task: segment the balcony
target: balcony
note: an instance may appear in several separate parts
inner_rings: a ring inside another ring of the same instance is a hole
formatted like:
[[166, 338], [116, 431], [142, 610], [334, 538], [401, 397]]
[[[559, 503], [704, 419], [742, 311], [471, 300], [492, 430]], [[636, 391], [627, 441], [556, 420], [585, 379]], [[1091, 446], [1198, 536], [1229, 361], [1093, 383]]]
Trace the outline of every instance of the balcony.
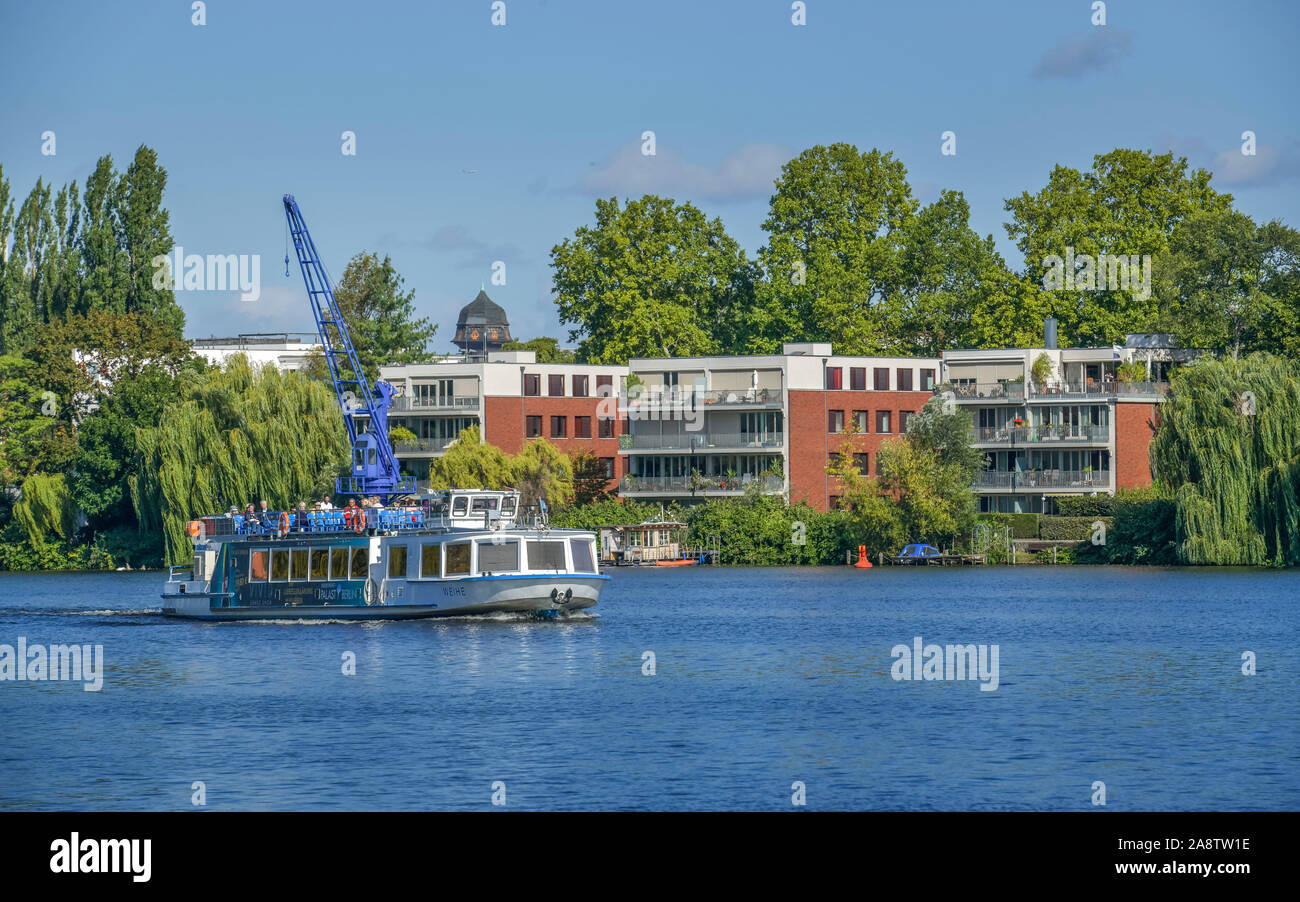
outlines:
[[1110, 439], [1110, 426], [1086, 424], [1082, 425], [1043, 425], [1035, 426], [973, 427], [971, 431], [972, 441], [977, 444], [1005, 445], [1039, 443], [1107, 444]]
[[743, 494], [750, 485], [758, 483], [764, 494], [781, 493], [785, 487], [782, 476], [764, 476], [741, 476], [730, 478], [719, 476], [675, 476], [667, 477], [625, 476], [620, 479], [619, 490], [622, 495], [730, 496]]
[[959, 402], [966, 402], [974, 400], [1006, 402], [1023, 402], [1025, 395], [1025, 387], [1023, 382], [996, 382], [994, 383], [978, 383], [960, 384], [952, 386], [951, 390]]
[[1029, 470], [1008, 472], [998, 471], [987, 471], [977, 474], [972, 488], [978, 490], [1017, 490], [1072, 489], [1093, 491], [1108, 488], [1110, 483], [1110, 471]]
[[395, 454], [436, 454], [445, 451], [456, 439], [427, 438], [408, 441], [395, 442], [393, 446]]
[[402, 396], [393, 398], [390, 411], [405, 413], [452, 413], [466, 411], [478, 410], [480, 404], [479, 397], [471, 396], [438, 399], [432, 398], [421, 398], [410, 396]]
[[697, 432], [666, 434], [625, 434], [619, 436], [619, 450], [648, 451], [693, 451], [738, 450], [742, 451], [763, 450], [781, 450], [785, 445], [784, 433], [770, 433], [763, 435], [748, 433], [732, 434], [701, 431]]
[[1169, 387], [1168, 383], [1110, 381], [1104, 382], [1091, 381], [1084, 383], [1068, 383], [1050, 382], [1043, 386], [1031, 385], [1031, 397], [1036, 400], [1067, 399], [1105, 399], [1113, 397], [1147, 397], [1155, 399], [1167, 394]]
[[779, 389], [694, 390], [680, 388], [674, 391], [643, 390], [639, 395], [630, 396], [625, 393], [619, 396], [619, 412], [630, 413], [640, 410], [687, 410], [725, 408], [732, 409], [781, 409], [783, 405], [783, 392]]

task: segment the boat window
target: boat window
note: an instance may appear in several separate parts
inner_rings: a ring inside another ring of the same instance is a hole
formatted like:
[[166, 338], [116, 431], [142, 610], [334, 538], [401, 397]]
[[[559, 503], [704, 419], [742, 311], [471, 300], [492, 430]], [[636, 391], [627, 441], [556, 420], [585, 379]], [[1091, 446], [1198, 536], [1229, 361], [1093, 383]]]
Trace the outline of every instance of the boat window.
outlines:
[[505, 541], [500, 544], [495, 544], [491, 542], [479, 542], [478, 547], [478, 572], [485, 573], [515, 572], [519, 570], [519, 546], [517, 541]]
[[421, 549], [421, 568], [420, 577], [425, 578], [437, 578], [439, 574], [441, 544], [424, 544]]
[[566, 571], [564, 541], [528, 541], [528, 561], [530, 569]]
[[324, 580], [328, 579], [328, 567], [329, 553], [327, 549], [312, 549], [310, 555], [310, 580]]
[[291, 576], [293, 580], [306, 580], [308, 577], [308, 549], [293, 549], [291, 555]]
[[356, 579], [363, 579], [367, 577], [368, 559], [367, 548], [352, 548], [351, 567], [351, 578]]
[[471, 509], [476, 512], [480, 512], [485, 510], [492, 511], [496, 510], [498, 498], [494, 496], [481, 496], [473, 499]]
[[334, 580], [340, 580], [347, 579], [348, 575], [348, 548], [336, 548], [331, 550], [331, 557], [330, 578]]
[[470, 543], [450, 543], [445, 545], [446, 553], [444, 576], [470, 573]]
[[251, 551], [250, 558], [250, 580], [263, 581], [267, 579], [268, 575], [268, 567], [269, 551], [264, 549]]
[[575, 572], [595, 572], [593, 544], [590, 540], [574, 538], [570, 540], [573, 563]]
[[389, 559], [388, 574], [389, 578], [406, 578], [407, 572], [407, 546], [391, 546], [388, 550]]
[[511, 517], [514, 515], [516, 506], [516, 498], [513, 496], [510, 496], [503, 498], [501, 510], [503, 516], [507, 517]]
[[468, 498], [465, 496], [456, 496], [453, 500], [452, 515], [458, 517], [465, 516], [468, 511]]
[[272, 581], [287, 581], [289, 573], [289, 553], [287, 549], [277, 549], [272, 551], [272, 558], [271, 577]]

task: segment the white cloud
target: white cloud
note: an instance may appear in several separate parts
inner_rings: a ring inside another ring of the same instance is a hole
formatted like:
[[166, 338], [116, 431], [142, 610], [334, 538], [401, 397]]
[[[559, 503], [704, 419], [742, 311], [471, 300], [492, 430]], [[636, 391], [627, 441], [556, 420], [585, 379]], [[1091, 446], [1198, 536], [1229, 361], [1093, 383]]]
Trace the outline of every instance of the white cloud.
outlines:
[[746, 144], [713, 166], [690, 162], [677, 150], [660, 145], [657, 155], [643, 156], [638, 142], [619, 149], [602, 164], [586, 174], [575, 187], [578, 192], [600, 196], [617, 195], [635, 198], [647, 193], [674, 195], [680, 200], [699, 198], [734, 200], [771, 196], [782, 166], [794, 156], [787, 148], [769, 144]]

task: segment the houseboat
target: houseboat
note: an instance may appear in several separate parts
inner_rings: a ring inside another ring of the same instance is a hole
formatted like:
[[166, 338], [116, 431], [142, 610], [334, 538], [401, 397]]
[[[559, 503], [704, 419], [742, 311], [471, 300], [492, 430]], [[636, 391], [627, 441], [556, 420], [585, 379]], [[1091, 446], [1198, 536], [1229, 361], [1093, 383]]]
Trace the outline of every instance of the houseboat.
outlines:
[[683, 544], [688, 524], [660, 519], [633, 525], [608, 525], [599, 527], [601, 542], [601, 558], [603, 562], [616, 565], [633, 565], [683, 562]]
[[548, 528], [544, 510], [528, 524], [519, 523], [519, 493], [512, 491], [453, 490], [431, 494], [400, 506], [374, 506], [352, 510], [283, 512], [262, 519], [234, 516], [201, 518], [188, 524], [195, 550], [192, 564], [172, 568], [162, 596], [164, 615], [205, 620], [293, 619], [368, 620], [408, 619], [495, 613], [564, 614], [595, 606], [607, 576], [600, 574], [594, 533]]

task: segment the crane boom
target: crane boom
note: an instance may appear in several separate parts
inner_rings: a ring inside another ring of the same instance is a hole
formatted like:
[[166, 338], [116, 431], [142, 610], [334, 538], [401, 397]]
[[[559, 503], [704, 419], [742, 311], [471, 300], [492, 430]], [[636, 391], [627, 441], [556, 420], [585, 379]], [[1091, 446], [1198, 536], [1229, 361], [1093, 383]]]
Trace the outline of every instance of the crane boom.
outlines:
[[333, 289], [296, 201], [292, 195], [284, 195], [283, 202], [291, 235], [322, 345], [324, 356], [344, 419], [352, 449], [351, 475], [337, 479], [336, 490], [339, 494], [375, 495], [386, 503], [392, 496], [413, 493], [416, 488], [414, 477], [403, 477], [388, 437], [387, 416], [394, 390], [387, 382], [377, 381], [372, 389], [353, 347], [346, 323], [335, 300]]

